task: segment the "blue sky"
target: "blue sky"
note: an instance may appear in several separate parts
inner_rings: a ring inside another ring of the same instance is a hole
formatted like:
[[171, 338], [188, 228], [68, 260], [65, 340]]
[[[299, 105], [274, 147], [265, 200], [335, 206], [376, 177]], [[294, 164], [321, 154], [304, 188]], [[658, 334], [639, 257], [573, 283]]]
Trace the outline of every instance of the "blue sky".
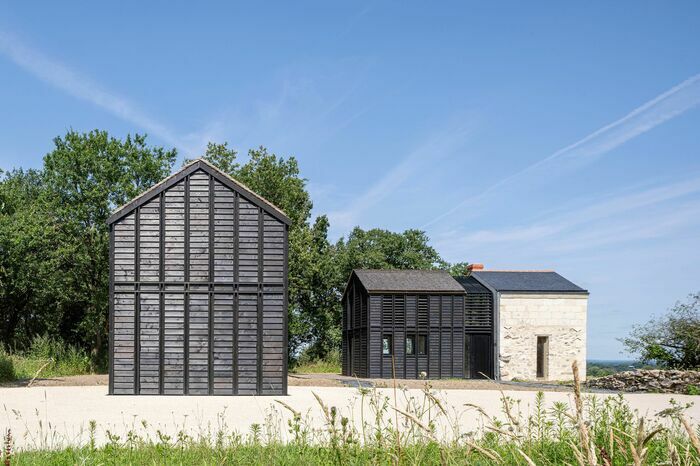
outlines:
[[424, 228], [446, 260], [480, 262], [497, 269], [554, 269], [590, 291], [588, 357], [619, 359], [621, 346], [615, 339], [700, 286], [700, 2], [583, 2], [579, 4], [518, 2], [491, 4], [407, 2], [278, 2], [265, 5], [208, 3], [195, 7], [173, 2], [94, 4], [49, 2], [41, 6], [0, 1], [0, 168], [39, 167], [54, 138], [70, 128], [82, 131], [100, 127], [118, 136], [145, 131], [153, 144], [179, 148], [181, 156], [197, 156], [208, 141], [227, 141], [240, 151], [263, 144], [279, 155], [296, 155], [312, 192], [316, 214], [329, 214], [335, 239], [356, 225], [391, 229]]

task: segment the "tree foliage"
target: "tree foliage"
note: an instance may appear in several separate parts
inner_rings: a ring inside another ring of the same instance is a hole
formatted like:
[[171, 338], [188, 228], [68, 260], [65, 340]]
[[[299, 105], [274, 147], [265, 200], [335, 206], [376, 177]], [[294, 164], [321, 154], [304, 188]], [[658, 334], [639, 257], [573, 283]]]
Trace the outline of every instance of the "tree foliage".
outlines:
[[63, 242], [59, 227], [46, 196], [41, 172], [34, 170], [15, 170], [5, 174], [0, 184], [0, 344], [23, 347], [29, 344], [33, 335], [46, 332], [58, 332], [62, 323], [62, 317], [57, 303], [61, 302], [66, 282], [66, 276], [60, 272], [65, 262], [58, 253]]
[[639, 355], [642, 362], [653, 362], [664, 368], [683, 369], [700, 369], [700, 292], [690, 295], [685, 303], [679, 302], [664, 315], [658, 318], [652, 319], [644, 325], [635, 326], [629, 336], [621, 340], [629, 352]]
[[[137, 135], [119, 140], [102, 131], [84, 133], [70, 132], [54, 140], [54, 149], [44, 157], [44, 169], [6, 172], [0, 180], [0, 342], [7, 346], [25, 349], [36, 335], [49, 334], [91, 351], [93, 363], [104, 363], [108, 329], [108, 228], [106, 221], [112, 211], [170, 174], [176, 158], [175, 151], [147, 145], [145, 136]], [[333, 244], [328, 238], [329, 220], [324, 214], [312, 220], [312, 201], [295, 157], [280, 157], [263, 147], [250, 150], [244, 160], [239, 160], [238, 152], [225, 144], [209, 143], [203, 157], [283, 210], [291, 220], [289, 231], [289, 348], [292, 359], [304, 352], [309, 359], [323, 358], [340, 348], [342, 315], [339, 301], [352, 268], [449, 269], [422, 231], [409, 230], [399, 233], [378, 229], [364, 230], [358, 227]]]
[[3, 342], [7, 345], [24, 346], [37, 334], [50, 333], [91, 350], [94, 363], [104, 362], [106, 346], [108, 303], [108, 259], [109, 243], [107, 219], [112, 210], [148, 188], [169, 173], [176, 158], [176, 152], [147, 146], [145, 136], [137, 135], [121, 140], [111, 137], [104, 130], [85, 133], [69, 131], [65, 136], [54, 138], [54, 149], [44, 157], [43, 171], [15, 171], [6, 176], [2, 183], [3, 208], [0, 223], [3, 279], [0, 288], [4, 298], [0, 304], [4, 325]]

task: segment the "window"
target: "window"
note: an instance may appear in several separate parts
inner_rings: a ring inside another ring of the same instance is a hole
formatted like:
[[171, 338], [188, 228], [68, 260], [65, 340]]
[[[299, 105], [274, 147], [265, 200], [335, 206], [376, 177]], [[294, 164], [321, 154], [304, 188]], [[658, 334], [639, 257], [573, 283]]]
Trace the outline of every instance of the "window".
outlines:
[[538, 336], [537, 339], [536, 371], [537, 378], [548, 378], [548, 368], [549, 346], [549, 340], [547, 336]]
[[415, 355], [415, 336], [413, 335], [408, 335], [406, 338], [405, 342], [406, 346], [406, 355]]
[[393, 341], [392, 335], [384, 335], [382, 339], [382, 354], [385, 355], [391, 355], [392, 353], [392, 339]]
[[418, 355], [426, 355], [427, 353], [427, 335], [418, 335], [417, 346], [417, 351]]

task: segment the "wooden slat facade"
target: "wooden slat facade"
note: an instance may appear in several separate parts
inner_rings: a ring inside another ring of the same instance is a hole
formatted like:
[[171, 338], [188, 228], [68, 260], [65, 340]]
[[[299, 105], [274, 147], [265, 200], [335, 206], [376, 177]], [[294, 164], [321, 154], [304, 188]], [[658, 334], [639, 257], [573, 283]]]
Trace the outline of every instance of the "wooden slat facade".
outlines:
[[110, 225], [110, 394], [223, 395], [282, 395], [287, 393], [287, 318], [288, 220], [248, 191], [242, 189], [204, 162], [194, 163], [126, 208]]
[[[453, 378], [470, 378], [475, 376], [471, 368], [474, 355], [467, 352], [476, 347], [469, 344], [474, 333], [482, 334], [491, 338], [493, 331], [493, 300], [488, 292], [483, 294], [406, 292], [377, 291], [369, 293], [357, 276], [353, 273], [346, 289], [343, 300], [342, 353], [342, 371], [344, 375], [368, 378], [401, 378], [414, 379], [425, 373], [428, 379]], [[382, 339], [389, 336], [391, 340], [391, 354], [383, 354]], [[407, 338], [413, 338], [414, 354], [407, 354]], [[425, 339], [426, 351], [419, 351], [418, 344], [421, 337]], [[485, 355], [492, 369], [486, 372], [492, 375], [493, 356]], [[494, 350], [481, 345], [477, 348], [482, 352]]]

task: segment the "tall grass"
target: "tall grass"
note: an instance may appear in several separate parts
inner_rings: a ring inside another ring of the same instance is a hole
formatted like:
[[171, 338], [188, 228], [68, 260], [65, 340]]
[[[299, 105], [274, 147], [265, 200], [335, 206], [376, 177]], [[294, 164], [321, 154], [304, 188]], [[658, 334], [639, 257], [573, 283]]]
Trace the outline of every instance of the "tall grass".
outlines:
[[341, 355], [339, 350], [333, 350], [326, 357], [321, 359], [311, 358], [303, 352], [299, 359], [290, 369], [291, 372], [296, 373], [305, 373], [309, 374], [316, 373], [329, 373], [340, 374], [341, 370]]
[[[360, 388], [357, 401], [362, 402], [359, 419], [326, 403], [320, 396], [316, 396], [318, 416], [300, 412], [285, 401], [278, 400], [279, 408], [269, 411], [264, 423], [251, 425], [247, 433], [228, 429], [225, 412], [218, 416], [216, 426], [201, 426], [195, 430], [182, 428], [173, 433], [165, 433], [160, 425], [155, 431], [146, 421], [136, 422], [123, 434], [106, 431], [106, 441], [101, 447], [96, 440], [97, 424], [90, 423], [87, 439], [71, 447], [52, 450], [49, 444], [41, 444], [52, 436], [43, 431], [35, 436], [41, 441], [32, 450], [10, 453], [12, 464], [308, 464], [394, 464], [398, 465], [449, 464], [553, 465], [576, 464], [584, 466], [661, 464], [684, 466], [700, 464], [700, 444], [697, 426], [692, 426], [683, 413], [687, 407], [674, 402], [654, 418], [644, 418], [631, 409], [622, 395], [602, 398], [580, 394], [577, 376], [573, 405], [561, 402], [548, 404], [544, 393], [537, 393], [534, 405], [525, 413], [519, 402], [502, 393], [500, 415], [490, 415], [479, 405], [466, 405], [461, 412], [446, 403], [428, 382], [418, 396], [407, 389], [395, 392]], [[459, 420], [464, 411], [479, 420], [479, 427], [473, 431], [464, 431]]]
[[0, 348], [0, 382], [27, 379], [31, 379], [36, 376], [43, 377], [54, 377], [86, 374], [90, 372], [90, 359], [86, 352], [78, 347], [66, 344], [59, 340], [46, 336], [36, 336], [27, 351], [11, 352]]

